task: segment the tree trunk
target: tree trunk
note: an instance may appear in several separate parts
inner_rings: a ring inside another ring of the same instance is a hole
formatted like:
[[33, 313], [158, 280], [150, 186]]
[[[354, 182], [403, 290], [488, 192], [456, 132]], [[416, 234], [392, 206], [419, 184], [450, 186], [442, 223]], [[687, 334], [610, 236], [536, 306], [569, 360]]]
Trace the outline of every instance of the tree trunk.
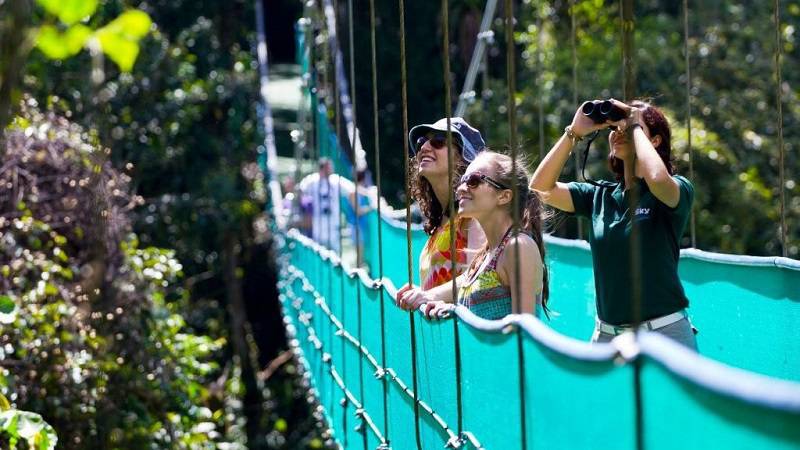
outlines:
[[12, 112], [15, 108], [16, 99], [14, 97], [17, 85], [22, 74], [28, 54], [33, 46], [33, 42], [28, 33], [30, 23], [32, 6], [30, 0], [7, 0], [7, 4], [3, 8], [3, 13], [0, 17], [0, 142], [2, 142], [2, 132], [6, 127], [13, 116]]
[[264, 437], [267, 431], [262, 429], [263, 403], [261, 388], [257, 375], [258, 369], [257, 358], [250, 349], [248, 342], [248, 333], [249, 329], [243, 292], [242, 276], [240, 274], [239, 260], [241, 247], [237, 234], [229, 231], [225, 235], [223, 239], [222, 259], [223, 265], [223, 277], [225, 285], [230, 328], [230, 336], [233, 350], [242, 368], [242, 379], [245, 389], [244, 400], [244, 410], [247, 420], [246, 430], [249, 449], [253, 450], [266, 448]]

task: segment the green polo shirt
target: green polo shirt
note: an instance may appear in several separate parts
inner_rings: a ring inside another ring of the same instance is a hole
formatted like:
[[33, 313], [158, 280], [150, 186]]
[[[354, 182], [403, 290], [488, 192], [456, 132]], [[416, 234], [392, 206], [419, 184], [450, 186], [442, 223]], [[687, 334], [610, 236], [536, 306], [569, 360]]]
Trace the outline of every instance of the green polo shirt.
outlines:
[[[605, 322], [615, 325], [628, 324], [632, 322], [634, 295], [632, 281], [632, 218], [638, 229], [641, 293], [641, 320], [647, 320], [676, 312], [689, 305], [677, 272], [679, 257], [679, 242], [689, 219], [694, 192], [692, 184], [683, 176], [673, 176], [680, 189], [680, 199], [676, 208], [671, 208], [660, 201], [651, 193], [645, 181], [640, 178], [630, 190], [624, 191], [624, 183], [608, 183], [603, 188], [587, 183], [571, 182], [568, 186], [575, 208], [575, 215], [590, 218], [589, 241], [592, 252], [598, 317]], [[639, 196], [638, 205], [631, 205], [635, 194]]]

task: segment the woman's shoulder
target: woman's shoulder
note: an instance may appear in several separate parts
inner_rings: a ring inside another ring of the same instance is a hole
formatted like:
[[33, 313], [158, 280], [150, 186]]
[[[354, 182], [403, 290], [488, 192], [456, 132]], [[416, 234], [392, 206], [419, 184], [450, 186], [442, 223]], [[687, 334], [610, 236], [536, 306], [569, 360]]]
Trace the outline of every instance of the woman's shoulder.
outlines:
[[508, 261], [512, 261], [516, 259], [516, 255], [518, 251], [522, 264], [528, 263], [532, 258], [535, 262], [535, 257], [539, 255], [539, 249], [534, 239], [526, 233], [520, 233], [509, 237], [502, 252], [501, 259]]
[[533, 238], [523, 232], [515, 236], [509, 237], [505, 247], [497, 260], [496, 268], [503, 279], [509, 280], [515, 271], [518, 264], [523, 273], [535, 273], [542, 264], [542, 259], [537, 245]]
[[507, 246], [512, 248], [516, 246], [523, 248], [532, 247], [538, 249], [538, 247], [535, 241], [530, 235], [526, 233], [521, 232], [517, 234], [508, 238]]
[[691, 181], [687, 178], [681, 175], [675, 174], [671, 176], [679, 185], [680, 186], [693, 191], [694, 187]]

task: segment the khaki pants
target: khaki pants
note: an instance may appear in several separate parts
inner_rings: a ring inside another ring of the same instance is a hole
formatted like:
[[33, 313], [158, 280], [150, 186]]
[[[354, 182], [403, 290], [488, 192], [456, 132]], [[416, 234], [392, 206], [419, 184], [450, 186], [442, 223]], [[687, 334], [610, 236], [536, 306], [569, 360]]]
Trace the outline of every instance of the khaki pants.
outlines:
[[[697, 351], [696, 330], [691, 324], [687, 317], [676, 322], [652, 331], [663, 335], [687, 347]], [[615, 337], [615, 335], [602, 332], [596, 327], [590, 341], [604, 343], [609, 342]]]

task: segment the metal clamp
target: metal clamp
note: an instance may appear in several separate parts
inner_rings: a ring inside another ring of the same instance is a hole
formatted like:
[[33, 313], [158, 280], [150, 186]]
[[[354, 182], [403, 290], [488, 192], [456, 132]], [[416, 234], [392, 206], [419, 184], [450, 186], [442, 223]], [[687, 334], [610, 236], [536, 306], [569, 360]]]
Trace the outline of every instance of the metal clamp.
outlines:
[[461, 434], [461, 438], [464, 442], [468, 442], [476, 449], [483, 450], [484, 448], [480, 443], [473, 433], [468, 431], [463, 431]]

